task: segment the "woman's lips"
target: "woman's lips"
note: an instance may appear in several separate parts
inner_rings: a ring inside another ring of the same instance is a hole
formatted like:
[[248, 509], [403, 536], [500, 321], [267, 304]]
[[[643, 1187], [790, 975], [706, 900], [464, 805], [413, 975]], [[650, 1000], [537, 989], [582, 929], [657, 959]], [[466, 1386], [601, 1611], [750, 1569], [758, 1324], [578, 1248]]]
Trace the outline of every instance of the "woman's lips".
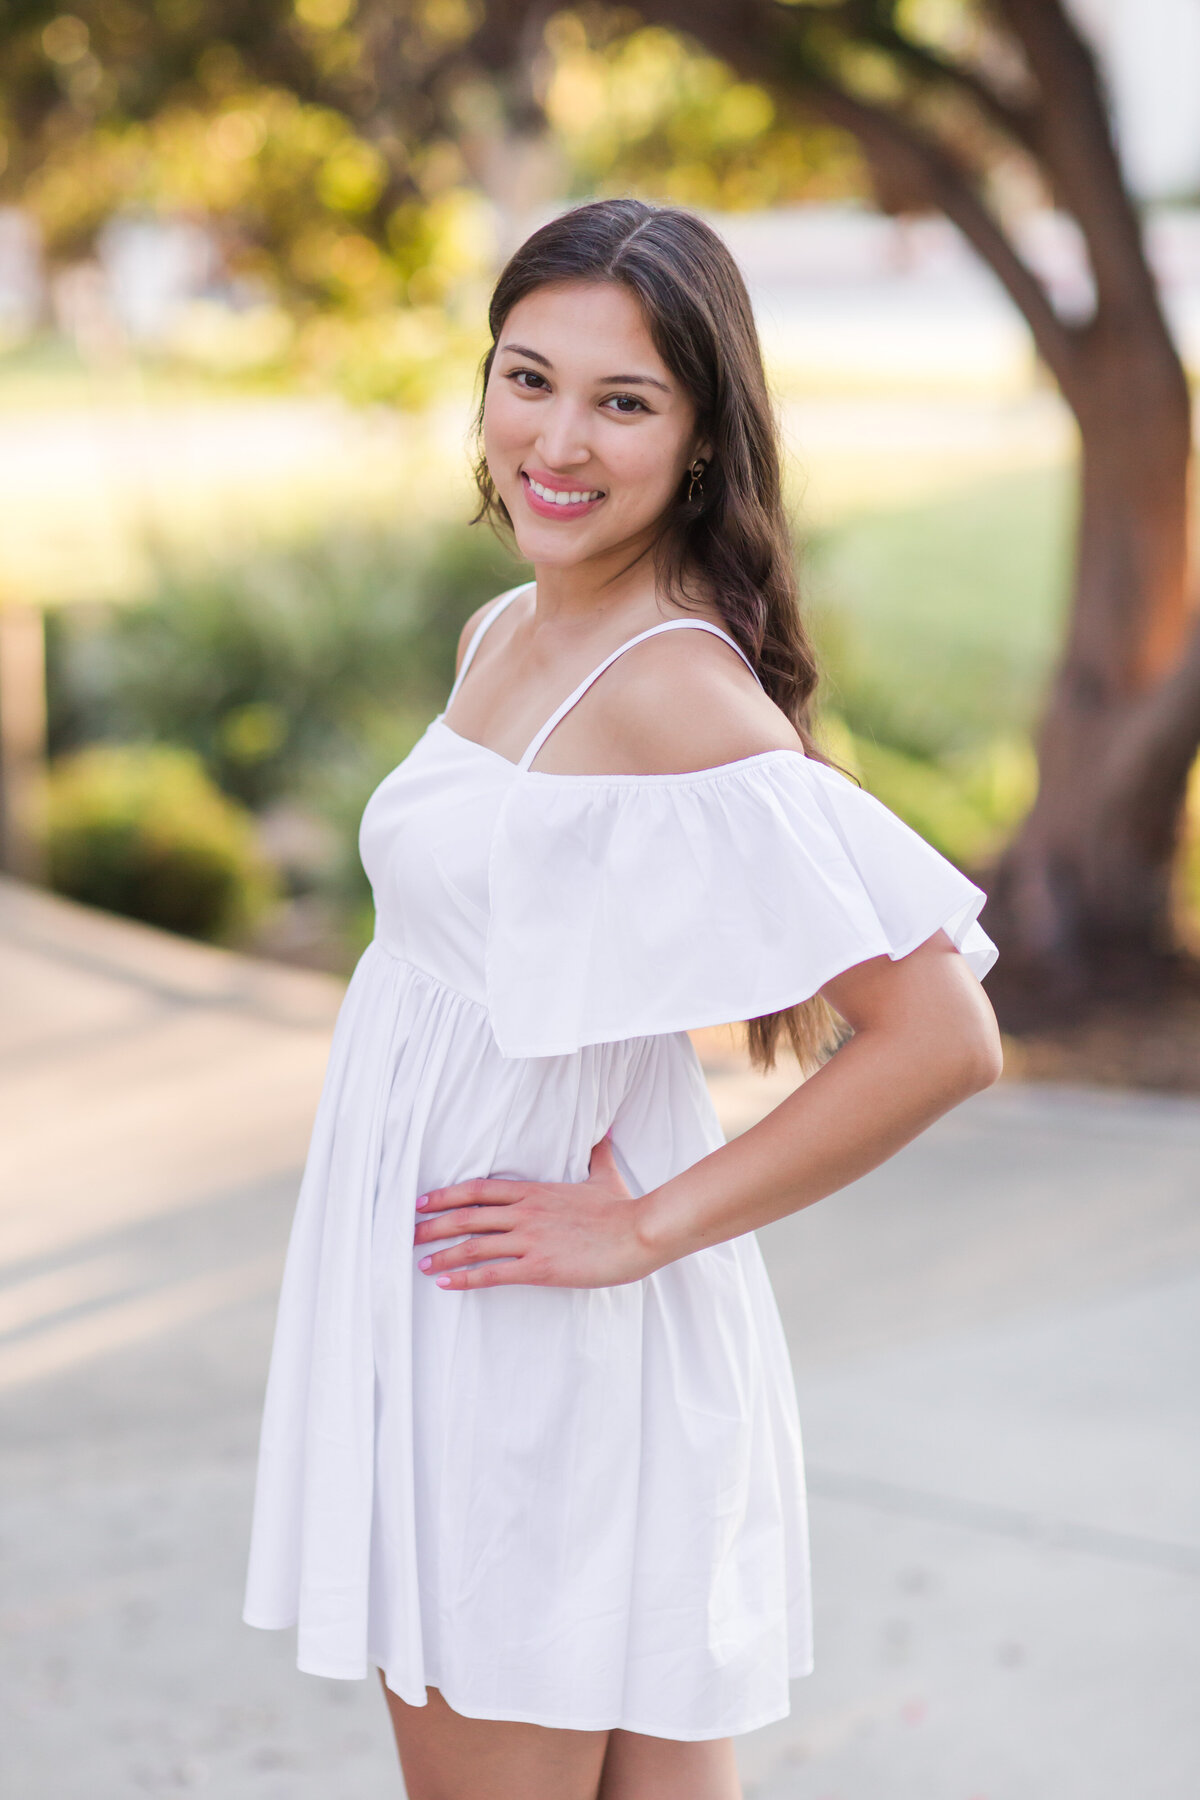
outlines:
[[[526, 503], [535, 514], [542, 517], [563, 520], [576, 519], [594, 510], [606, 498], [602, 491], [586, 490], [595, 496], [578, 501], [562, 502], [545, 498], [535, 490], [530, 476], [522, 469], [521, 480]], [[580, 492], [585, 490], [556, 488], [550, 491], [565, 492]], [[539, 483], [539, 487], [549, 488], [549, 484]]]

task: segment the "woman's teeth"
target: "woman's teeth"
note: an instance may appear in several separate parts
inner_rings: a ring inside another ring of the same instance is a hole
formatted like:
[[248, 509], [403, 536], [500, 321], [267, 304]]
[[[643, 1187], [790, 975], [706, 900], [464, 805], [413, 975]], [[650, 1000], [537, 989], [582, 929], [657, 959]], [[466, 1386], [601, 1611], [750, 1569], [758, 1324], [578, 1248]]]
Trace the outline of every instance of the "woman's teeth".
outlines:
[[587, 501], [594, 501], [603, 497], [603, 490], [555, 490], [544, 486], [531, 477], [526, 476], [532, 491], [545, 502], [560, 505], [578, 504]]

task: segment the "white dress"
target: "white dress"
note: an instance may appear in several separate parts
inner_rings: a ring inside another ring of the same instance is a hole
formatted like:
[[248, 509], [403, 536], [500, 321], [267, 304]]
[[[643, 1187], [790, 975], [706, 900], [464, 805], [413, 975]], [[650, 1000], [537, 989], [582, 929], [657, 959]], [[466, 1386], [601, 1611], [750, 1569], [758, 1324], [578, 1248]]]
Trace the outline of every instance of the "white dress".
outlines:
[[[432, 1685], [465, 1716], [696, 1740], [744, 1732], [787, 1714], [787, 1680], [811, 1668], [807, 1542], [799, 1431], [787, 1346], [753, 1234], [686, 1256], [637, 1283], [605, 1289], [444, 1290], [414, 1268], [415, 1197], [478, 1174], [582, 1182], [592, 1147], [611, 1126], [617, 1165], [635, 1195], [682, 1171], [723, 1142], [687, 1030], [776, 1011], [809, 996], [838, 971], [878, 954], [902, 957], [942, 927], [982, 974], [995, 953], [975, 921], [985, 896], [883, 807], [839, 774], [788, 749], [682, 775], [570, 776], [531, 770], [536, 751], [612, 656], [559, 707], [517, 764], [453, 732], [441, 715], [367, 803], [360, 840], [377, 907], [376, 934], [354, 973], [339, 1017], [288, 1251], [265, 1406], [245, 1617], [265, 1629], [298, 1626], [298, 1667], [328, 1677], [362, 1677], [377, 1664], [394, 1693], [419, 1706]], [[469, 646], [452, 699], [486, 628], [520, 589], [494, 605]], [[631, 640], [671, 629], [718, 629], [679, 618]]]

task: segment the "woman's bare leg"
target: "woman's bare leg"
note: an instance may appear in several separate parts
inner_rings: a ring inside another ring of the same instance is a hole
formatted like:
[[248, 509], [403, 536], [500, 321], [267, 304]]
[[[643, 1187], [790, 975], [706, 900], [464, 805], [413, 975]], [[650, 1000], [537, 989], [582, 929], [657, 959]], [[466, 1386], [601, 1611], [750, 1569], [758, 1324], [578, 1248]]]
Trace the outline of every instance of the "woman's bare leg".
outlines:
[[663, 1739], [616, 1729], [610, 1733], [597, 1800], [743, 1800], [731, 1738], [694, 1742]]
[[[470, 1719], [454, 1712], [436, 1689], [428, 1689], [425, 1707], [409, 1706], [384, 1685], [409, 1800], [596, 1800], [608, 1733], [551, 1729], [524, 1723]], [[691, 1796], [689, 1800], [708, 1800], [707, 1792]]]

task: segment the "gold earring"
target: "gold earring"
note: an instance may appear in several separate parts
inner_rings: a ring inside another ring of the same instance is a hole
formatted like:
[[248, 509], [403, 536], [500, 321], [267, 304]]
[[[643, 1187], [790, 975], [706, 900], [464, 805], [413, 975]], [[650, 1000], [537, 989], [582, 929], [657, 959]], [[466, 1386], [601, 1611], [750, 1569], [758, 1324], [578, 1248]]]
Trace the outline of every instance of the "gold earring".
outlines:
[[695, 497], [703, 495], [703, 487], [702, 478], [707, 466], [702, 459], [696, 459], [688, 471], [690, 479], [686, 499], [689, 504]]

